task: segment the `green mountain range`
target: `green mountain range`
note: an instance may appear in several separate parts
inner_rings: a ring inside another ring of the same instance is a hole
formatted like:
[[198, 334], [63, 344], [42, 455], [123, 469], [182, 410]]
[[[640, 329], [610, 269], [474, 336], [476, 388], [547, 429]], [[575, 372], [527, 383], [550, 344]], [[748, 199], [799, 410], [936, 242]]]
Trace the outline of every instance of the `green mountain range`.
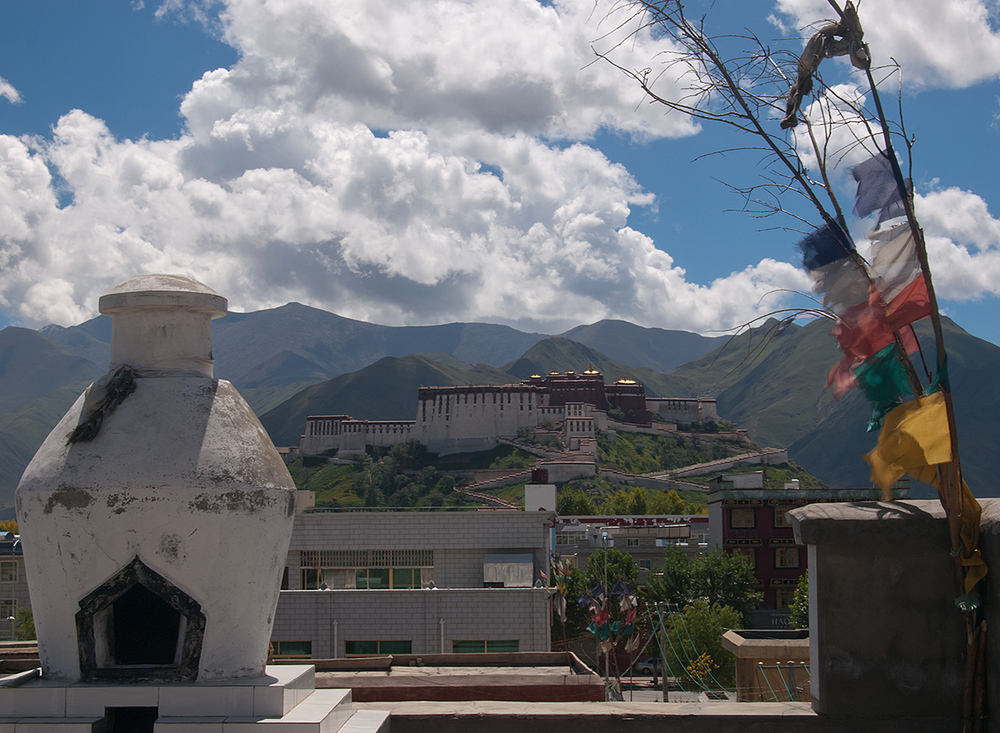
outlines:
[[[395, 328], [357, 322], [294, 303], [277, 309], [228, 316], [213, 323], [217, 376], [234, 382], [254, 408], [277, 445], [297, 445], [308, 414], [348, 414], [361, 419], [414, 419], [420, 385], [494, 384], [515, 382], [534, 374], [598, 368], [610, 383], [624, 374], [644, 384], [648, 396], [716, 397], [720, 416], [737, 422], [759, 445], [789, 448], [790, 458], [831, 486], [869, 486], [868, 469], [861, 456], [873, 446], [877, 435], [864, 432], [871, 409], [855, 389], [838, 402], [825, 387], [827, 371], [840, 357], [825, 320], [780, 328], [774, 320], [736, 338], [708, 339], [684, 332], [646, 329], [620, 321], [604, 321], [550, 337], [487, 324], [449, 324], [444, 326]], [[87, 383], [103, 372], [109, 358], [110, 322], [102, 317], [69, 329], [49, 327], [39, 332], [10, 327], [0, 332], [0, 507], [9, 506], [19, 475], [41, 441]], [[944, 321], [965, 475], [977, 496], [1000, 496], [990, 482], [991, 466], [988, 442], [997, 430], [1000, 396], [990, 377], [1000, 371], [1000, 348], [968, 334], [948, 320]], [[928, 328], [917, 328], [928, 355], [933, 355]], [[616, 351], [604, 353], [595, 343]]]

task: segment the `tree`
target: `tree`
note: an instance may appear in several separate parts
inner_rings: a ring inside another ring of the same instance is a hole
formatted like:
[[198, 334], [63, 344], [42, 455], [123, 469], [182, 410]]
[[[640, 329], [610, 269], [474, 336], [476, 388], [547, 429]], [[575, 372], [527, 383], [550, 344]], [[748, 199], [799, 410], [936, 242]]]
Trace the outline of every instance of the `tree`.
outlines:
[[791, 606], [790, 627], [796, 629], [805, 629], [809, 627], [809, 603], [808, 570], [800, 577], [795, 589]]
[[20, 641], [28, 641], [37, 639], [34, 625], [33, 616], [30, 606], [23, 605], [18, 607], [15, 618], [15, 623], [14, 639]]
[[692, 562], [682, 550], [675, 548], [665, 553], [663, 565], [648, 578], [645, 593], [647, 599], [654, 602], [662, 602], [682, 607], [704, 600], [711, 607], [724, 606], [734, 609], [745, 624], [749, 619], [749, 612], [757, 608], [763, 596], [756, 589], [756, 579], [746, 557], [741, 555], [727, 553], [719, 547]]
[[692, 599], [693, 571], [692, 565], [682, 549], [676, 548], [671, 548], [664, 554], [663, 563], [659, 568], [649, 575], [644, 590], [645, 597], [648, 601], [672, 604], [679, 608], [689, 603]]
[[589, 556], [587, 565], [586, 580], [589, 588], [598, 585], [604, 585], [606, 578], [608, 588], [623, 581], [630, 584], [633, 588], [636, 587], [639, 569], [633, 557], [614, 548], [598, 550]]
[[653, 491], [650, 497], [648, 510], [650, 514], [679, 514], [683, 515], [700, 514], [705, 513], [705, 507], [685, 500], [673, 488], [666, 492], [660, 491]]
[[666, 661], [665, 674], [685, 679], [691, 684], [707, 688], [732, 687], [735, 682], [735, 657], [722, 647], [722, 637], [726, 630], [740, 627], [740, 613], [726, 606], [711, 606], [704, 601], [696, 601], [680, 611], [668, 611], [661, 609], [659, 615], [662, 625], [658, 630]]
[[756, 590], [756, 580], [748, 558], [743, 555], [725, 552], [722, 548], [716, 548], [696, 561], [693, 568], [693, 586], [696, 595], [702, 598], [712, 607], [727, 606], [736, 611], [744, 622], [748, 622], [750, 612], [758, 607], [762, 599], [762, 594]]
[[587, 516], [597, 514], [597, 510], [594, 500], [582, 490], [569, 488], [563, 488], [558, 494], [556, 511], [557, 515], [564, 516]]

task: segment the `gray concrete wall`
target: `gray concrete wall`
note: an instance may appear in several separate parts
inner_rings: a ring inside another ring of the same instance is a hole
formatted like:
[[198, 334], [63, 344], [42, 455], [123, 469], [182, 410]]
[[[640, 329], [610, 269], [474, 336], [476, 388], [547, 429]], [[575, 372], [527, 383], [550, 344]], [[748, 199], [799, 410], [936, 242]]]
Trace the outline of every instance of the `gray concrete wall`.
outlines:
[[940, 733], [939, 721], [904, 716], [892, 719], [878, 718], [859, 721], [855, 718], [820, 716], [811, 711], [807, 703], [737, 703], [727, 702], [705, 703], [528, 703], [480, 701], [474, 703], [424, 702], [370, 703], [360, 706], [371, 709], [391, 710], [391, 733], [484, 733], [551, 733], [555, 731], [572, 731], [576, 733]]
[[440, 653], [443, 620], [445, 653], [452, 652], [452, 640], [499, 639], [518, 639], [520, 651], [550, 651], [549, 595], [546, 589], [480, 589], [450, 590], [284, 591], [280, 594], [272, 641], [311, 641], [313, 658], [343, 658], [345, 641], [384, 640], [410, 640], [413, 654]]
[[942, 719], [940, 731], [961, 730], [964, 634], [962, 615], [953, 603], [959, 592], [949, 551], [948, 528], [939, 501], [898, 501], [843, 504], [813, 504], [791, 511], [798, 541], [809, 545], [811, 663], [813, 707], [819, 714], [857, 718], [904, 717]]

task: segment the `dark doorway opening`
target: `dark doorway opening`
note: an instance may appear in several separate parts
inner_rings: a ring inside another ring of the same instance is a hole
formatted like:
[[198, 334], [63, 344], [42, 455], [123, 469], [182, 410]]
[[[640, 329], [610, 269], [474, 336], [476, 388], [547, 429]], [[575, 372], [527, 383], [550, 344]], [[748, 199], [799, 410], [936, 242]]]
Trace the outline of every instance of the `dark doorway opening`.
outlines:
[[112, 612], [114, 630], [111, 654], [116, 665], [174, 665], [178, 647], [178, 633], [180, 629], [180, 613], [143, 585], [134, 585], [114, 603]]
[[158, 707], [119, 707], [117, 708], [105, 708], [105, 726], [106, 733], [153, 733], [158, 715]]
[[198, 677], [199, 664], [207, 619], [199, 603], [180, 588], [136, 557], [80, 601], [76, 619], [82, 681], [86, 682], [115, 681], [141, 683], [157, 681], [195, 681]]

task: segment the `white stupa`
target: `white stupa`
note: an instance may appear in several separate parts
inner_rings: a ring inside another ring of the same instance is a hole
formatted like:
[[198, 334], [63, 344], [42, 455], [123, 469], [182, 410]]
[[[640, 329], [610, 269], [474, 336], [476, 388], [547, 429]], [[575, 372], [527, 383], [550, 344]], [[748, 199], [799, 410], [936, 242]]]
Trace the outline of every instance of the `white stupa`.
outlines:
[[42, 670], [0, 688], [0, 715], [25, 714], [31, 719], [53, 715], [47, 702], [40, 709], [30, 690], [63, 691], [61, 715], [108, 713], [108, 729], [182, 729], [184, 715], [274, 724], [298, 713], [317, 718], [315, 730], [336, 730], [330, 723], [350, 715], [350, 691], [313, 691], [313, 667], [264, 667], [294, 516], [295, 488], [285, 466], [255, 415], [231, 383], [213, 378], [210, 321], [226, 314], [227, 299], [189, 277], [145, 274], [126, 281], [100, 298], [100, 311], [113, 317], [111, 371], [82, 395], [47, 438], [24, 473], [15, 495]]

